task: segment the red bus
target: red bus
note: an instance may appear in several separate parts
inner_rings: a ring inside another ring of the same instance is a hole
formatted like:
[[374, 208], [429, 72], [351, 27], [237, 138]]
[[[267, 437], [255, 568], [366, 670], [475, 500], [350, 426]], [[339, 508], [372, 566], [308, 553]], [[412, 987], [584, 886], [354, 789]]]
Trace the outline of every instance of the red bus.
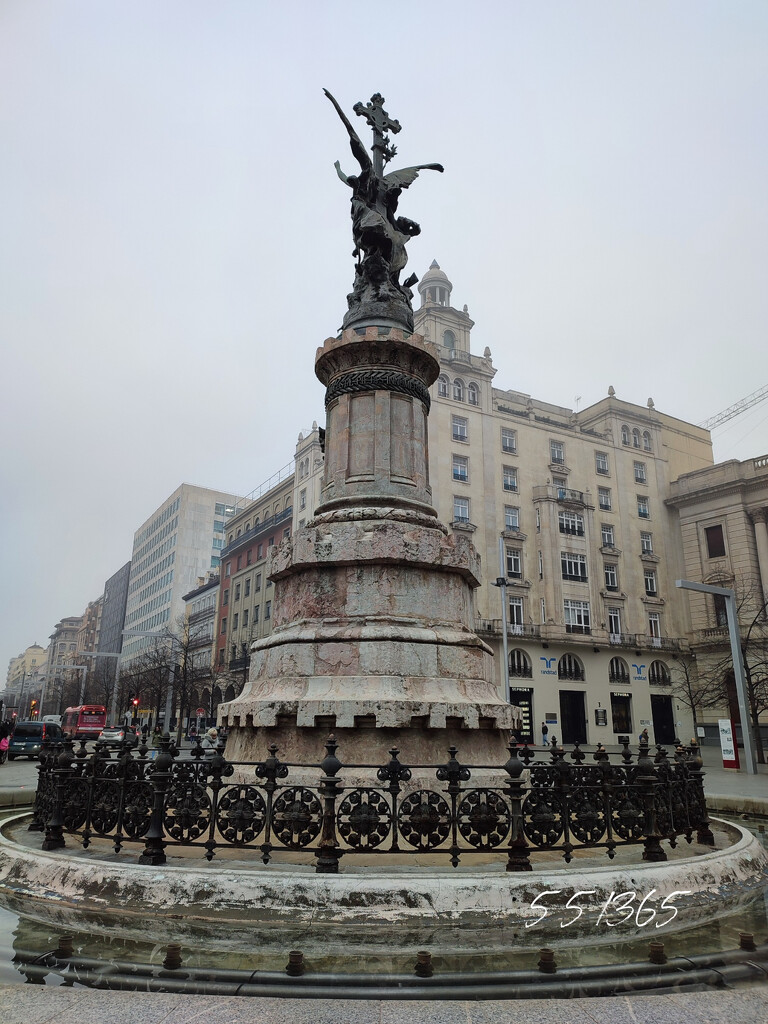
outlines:
[[67, 708], [62, 718], [61, 725], [62, 731], [65, 736], [75, 739], [96, 739], [106, 724], [106, 707], [97, 705], [84, 705], [80, 706]]

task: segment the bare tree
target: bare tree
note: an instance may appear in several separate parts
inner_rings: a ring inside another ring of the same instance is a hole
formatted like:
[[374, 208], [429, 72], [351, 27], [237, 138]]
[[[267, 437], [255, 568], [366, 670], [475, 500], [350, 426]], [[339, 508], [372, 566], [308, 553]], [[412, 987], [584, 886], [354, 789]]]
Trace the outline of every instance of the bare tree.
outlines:
[[676, 701], [690, 709], [693, 719], [694, 737], [697, 733], [699, 715], [702, 711], [722, 706], [724, 694], [722, 684], [716, 679], [708, 674], [699, 672], [697, 661], [694, 655], [683, 654], [676, 661], [671, 673], [672, 693]]

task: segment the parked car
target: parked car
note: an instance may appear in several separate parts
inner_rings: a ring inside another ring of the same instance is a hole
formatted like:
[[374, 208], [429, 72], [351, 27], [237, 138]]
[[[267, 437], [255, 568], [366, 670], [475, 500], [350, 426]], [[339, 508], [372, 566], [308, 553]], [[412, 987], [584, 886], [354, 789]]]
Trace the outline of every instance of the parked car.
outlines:
[[119, 748], [126, 740], [131, 748], [136, 748], [139, 743], [140, 735], [134, 727], [128, 726], [106, 726], [101, 730], [97, 741], [111, 748]]
[[13, 760], [17, 757], [26, 756], [32, 759], [38, 758], [44, 738], [56, 741], [64, 738], [61, 728], [57, 724], [37, 721], [21, 721], [16, 723], [8, 747], [8, 759]]

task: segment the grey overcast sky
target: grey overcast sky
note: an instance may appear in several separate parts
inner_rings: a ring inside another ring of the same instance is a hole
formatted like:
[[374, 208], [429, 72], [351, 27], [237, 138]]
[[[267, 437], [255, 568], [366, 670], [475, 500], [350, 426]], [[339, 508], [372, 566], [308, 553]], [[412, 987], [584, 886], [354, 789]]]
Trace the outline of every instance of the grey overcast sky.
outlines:
[[[0, 664], [36, 641], [44, 645], [61, 616], [80, 614], [131, 553], [133, 531], [183, 481], [246, 494], [291, 459], [298, 431], [323, 418], [323, 389], [313, 376], [314, 349], [340, 325], [353, 275], [348, 195], [332, 166], [354, 167], [344, 129], [321, 90], [326, 86], [346, 109], [379, 90], [402, 125], [395, 166], [439, 160], [446, 174], [424, 174], [401, 199], [400, 210], [423, 226], [411, 244], [409, 269], [422, 275], [435, 257], [454, 283], [453, 304], [470, 306], [475, 352], [491, 346], [499, 385], [569, 407], [593, 404], [613, 385], [619, 396], [698, 423], [768, 383], [768, 120], [768, 4], [763, 0], [411, 0], [380, 5], [342, 0], [3, 0], [0, 4], [0, 338], [3, 346], [1, 500], [5, 608], [0, 619]], [[714, 432], [716, 460], [768, 454], [767, 401]]]

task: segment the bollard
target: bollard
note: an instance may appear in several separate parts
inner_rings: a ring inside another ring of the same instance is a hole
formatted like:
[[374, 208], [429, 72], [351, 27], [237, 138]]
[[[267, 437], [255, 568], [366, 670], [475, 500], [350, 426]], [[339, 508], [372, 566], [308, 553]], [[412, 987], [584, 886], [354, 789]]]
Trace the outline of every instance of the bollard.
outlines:
[[289, 976], [296, 977], [303, 975], [306, 968], [302, 951], [289, 951], [289, 959], [285, 969], [286, 972]]
[[752, 952], [757, 948], [755, 943], [753, 933], [745, 932], [739, 932], [739, 948], [742, 950]]
[[664, 952], [664, 943], [660, 941], [651, 941], [649, 945], [649, 961], [654, 964], [661, 965], [667, 963], [667, 958]]
[[74, 951], [74, 938], [70, 935], [59, 936], [58, 945], [53, 954], [56, 959], [61, 960], [72, 958]]
[[415, 972], [416, 976], [425, 978], [432, 977], [433, 973], [432, 959], [430, 953], [425, 951], [418, 952], [415, 967]]
[[180, 968], [182, 964], [181, 955], [181, 945], [176, 943], [169, 943], [166, 949], [166, 955], [163, 961], [163, 967], [167, 970], [176, 970]]
[[555, 973], [557, 969], [553, 949], [544, 947], [539, 950], [539, 960], [537, 965], [540, 972], [545, 973]]

